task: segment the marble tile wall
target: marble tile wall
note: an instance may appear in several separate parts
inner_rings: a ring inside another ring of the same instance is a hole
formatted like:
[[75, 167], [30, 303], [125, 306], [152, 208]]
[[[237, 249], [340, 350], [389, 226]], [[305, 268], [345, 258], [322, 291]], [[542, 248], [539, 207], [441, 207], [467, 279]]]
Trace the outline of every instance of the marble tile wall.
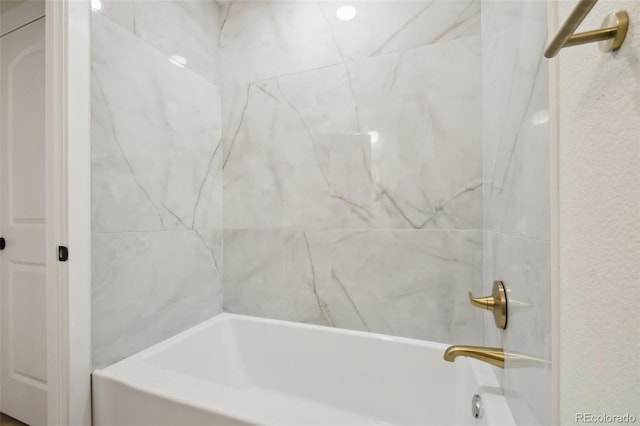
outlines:
[[[483, 37], [480, 37], [480, 1], [360, 2], [356, 21], [335, 20], [335, 2], [231, 2], [221, 6], [209, 1], [153, 2], [103, 0], [101, 10], [93, 12], [92, 34], [94, 367], [110, 364], [222, 310], [453, 343], [503, 345], [505, 349], [542, 360], [527, 367], [498, 371], [516, 417], [524, 424], [549, 424], [549, 273], [547, 81], [546, 70], [540, 60], [546, 32], [546, 12], [541, 2], [482, 2]], [[469, 309], [466, 292], [486, 293], [493, 278], [505, 280], [515, 302], [509, 329], [504, 333], [480, 324], [492, 324], [481, 311]], [[183, 68], [169, 58], [176, 55], [188, 59]]]
[[[292, 227], [322, 228], [481, 229], [481, 199], [482, 153], [480, 139], [480, 45], [476, 36], [261, 81], [225, 91], [224, 150], [224, 194], [225, 228]], [[465, 126], [457, 125], [462, 118]]]
[[225, 229], [224, 304], [227, 311], [232, 312], [424, 339], [433, 341], [448, 342], [452, 340], [480, 342], [476, 334], [474, 312], [468, 308], [467, 292], [473, 288], [480, 288], [480, 273], [482, 243], [480, 230], [445, 230], [371, 229], [367, 230], [243, 229]]
[[[164, 1], [152, 2], [101, 0], [100, 9], [92, 11], [92, 98], [93, 354], [94, 367], [99, 368], [117, 361], [217, 313], [222, 311], [222, 197], [221, 96], [216, 59], [217, 33], [219, 6], [214, 1]], [[186, 63], [175, 62], [175, 55], [186, 58]]]
[[492, 0], [483, 0], [482, 6], [483, 94], [483, 195], [484, 217], [483, 256], [484, 293], [489, 294], [493, 280], [503, 280], [508, 290], [510, 316], [507, 330], [498, 331], [491, 321], [484, 321], [484, 345], [501, 346], [508, 352], [531, 358], [527, 363], [508, 362], [505, 370], [496, 369], [515, 418], [522, 425], [551, 424], [551, 379], [550, 368], [551, 346], [550, 274], [549, 135], [549, 112], [547, 60], [542, 57], [547, 35], [547, 17], [546, 2], [533, 0], [516, 2]]
[[445, 342], [481, 343], [480, 313], [468, 308], [466, 292], [481, 289], [482, 211], [481, 53], [479, 1], [371, 1], [354, 3], [359, 12], [351, 22], [335, 19], [340, 2], [244, 1], [224, 5], [220, 37], [221, 77], [224, 85], [222, 118], [224, 201], [224, 309], [231, 312], [344, 327]]
[[347, 3], [340, 1], [298, 1], [294, 0], [258, 1], [230, 1], [223, 6], [220, 36], [221, 72], [224, 82], [232, 84], [242, 84], [385, 54], [478, 34], [480, 30], [480, 2], [476, 0], [446, 0], [442, 1], [406, 0], [389, 1], [383, 0], [358, 1], [353, 4], [358, 9], [354, 20], [344, 21], [337, 19], [336, 10]]
[[[169, 56], [177, 55], [186, 59], [185, 67], [192, 70], [204, 78], [215, 83], [219, 82], [218, 49], [218, 35], [215, 29], [219, 27], [220, 13], [220, 5], [214, 0], [99, 0], [99, 12], [158, 50]], [[92, 5], [97, 4], [94, 0]]]

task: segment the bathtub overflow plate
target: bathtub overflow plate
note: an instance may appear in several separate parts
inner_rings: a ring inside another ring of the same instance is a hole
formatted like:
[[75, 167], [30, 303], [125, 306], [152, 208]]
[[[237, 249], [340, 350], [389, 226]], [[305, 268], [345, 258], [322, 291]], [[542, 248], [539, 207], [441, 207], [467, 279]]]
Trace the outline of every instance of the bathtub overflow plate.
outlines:
[[479, 418], [481, 413], [481, 399], [479, 394], [474, 394], [472, 398], [472, 406], [471, 404], [472, 412], [472, 416], [475, 418]]

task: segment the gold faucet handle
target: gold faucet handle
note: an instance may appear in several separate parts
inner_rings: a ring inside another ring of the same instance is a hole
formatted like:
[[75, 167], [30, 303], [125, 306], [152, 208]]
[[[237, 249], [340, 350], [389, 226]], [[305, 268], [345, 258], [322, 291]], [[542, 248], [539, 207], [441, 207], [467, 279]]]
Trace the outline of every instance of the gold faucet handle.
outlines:
[[471, 305], [480, 308], [493, 311], [497, 304], [495, 299], [493, 296], [481, 297], [474, 297], [470, 291], [468, 295]]
[[491, 296], [481, 297], [474, 297], [470, 291], [468, 294], [470, 303], [472, 306], [488, 310], [493, 312], [494, 320], [497, 327], [502, 329], [506, 329], [507, 319], [507, 301], [505, 288], [502, 281], [494, 281], [493, 285], [492, 294]]

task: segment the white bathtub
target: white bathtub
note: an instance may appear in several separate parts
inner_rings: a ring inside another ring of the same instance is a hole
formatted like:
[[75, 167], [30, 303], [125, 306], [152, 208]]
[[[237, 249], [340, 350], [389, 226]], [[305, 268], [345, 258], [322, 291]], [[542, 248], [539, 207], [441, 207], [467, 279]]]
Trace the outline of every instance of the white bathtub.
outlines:
[[[506, 426], [514, 423], [490, 366], [461, 357], [453, 364], [441, 359], [446, 346], [442, 344], [339, 329], [227, 314], [222, 314], [107, 368], [93, 373], [93, 396], [94, 426], [281, 425], [456, 425], [477, 425]], [[476, 392], [482, 399], [481, 417], [477, 419], [471, 415], [471, 399]]]

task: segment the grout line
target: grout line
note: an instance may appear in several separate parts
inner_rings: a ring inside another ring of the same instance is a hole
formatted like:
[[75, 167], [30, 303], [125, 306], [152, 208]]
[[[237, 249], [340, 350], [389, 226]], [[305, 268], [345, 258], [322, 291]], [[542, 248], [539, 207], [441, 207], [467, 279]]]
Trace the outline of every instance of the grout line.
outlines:
[[309, 72], [317, 71], [342, 66], [347, 66], [355, 63], [387, 57], [395, 55], [401, 55], [411, 51], [424, 49], [448, 43], [476, 38], [481, 39], [481, 33], [476, 34], [471, 34], [456, 38], [426, 44], [418, 46], [405, 48], [400, 50], [378, 54], [373, 56], [365, 56], [361, 58], [352, 59], [342, 62], [337, 62], [313, 68], [304, 69], [296, 71], [257, 79], [246, 82], [233, 83], [230, 85], [226, 85], [221, 82], [221, 86], [230, 87], [241, 87], [246, 84], [253, 83], [255, 84], [292, 76]]
[[488, 233], [492, 233], [497, 235], [501, 235], [509, 237], [522, 239], [535, 241], [540, 242], [546, 242], [548, 243], [552, 240], [548, 239], [545, 239], [533, 237], [528, 236], [520, 234], [512, 234], [505, 232], [488, 229], [483, 229], [481, 230]]

